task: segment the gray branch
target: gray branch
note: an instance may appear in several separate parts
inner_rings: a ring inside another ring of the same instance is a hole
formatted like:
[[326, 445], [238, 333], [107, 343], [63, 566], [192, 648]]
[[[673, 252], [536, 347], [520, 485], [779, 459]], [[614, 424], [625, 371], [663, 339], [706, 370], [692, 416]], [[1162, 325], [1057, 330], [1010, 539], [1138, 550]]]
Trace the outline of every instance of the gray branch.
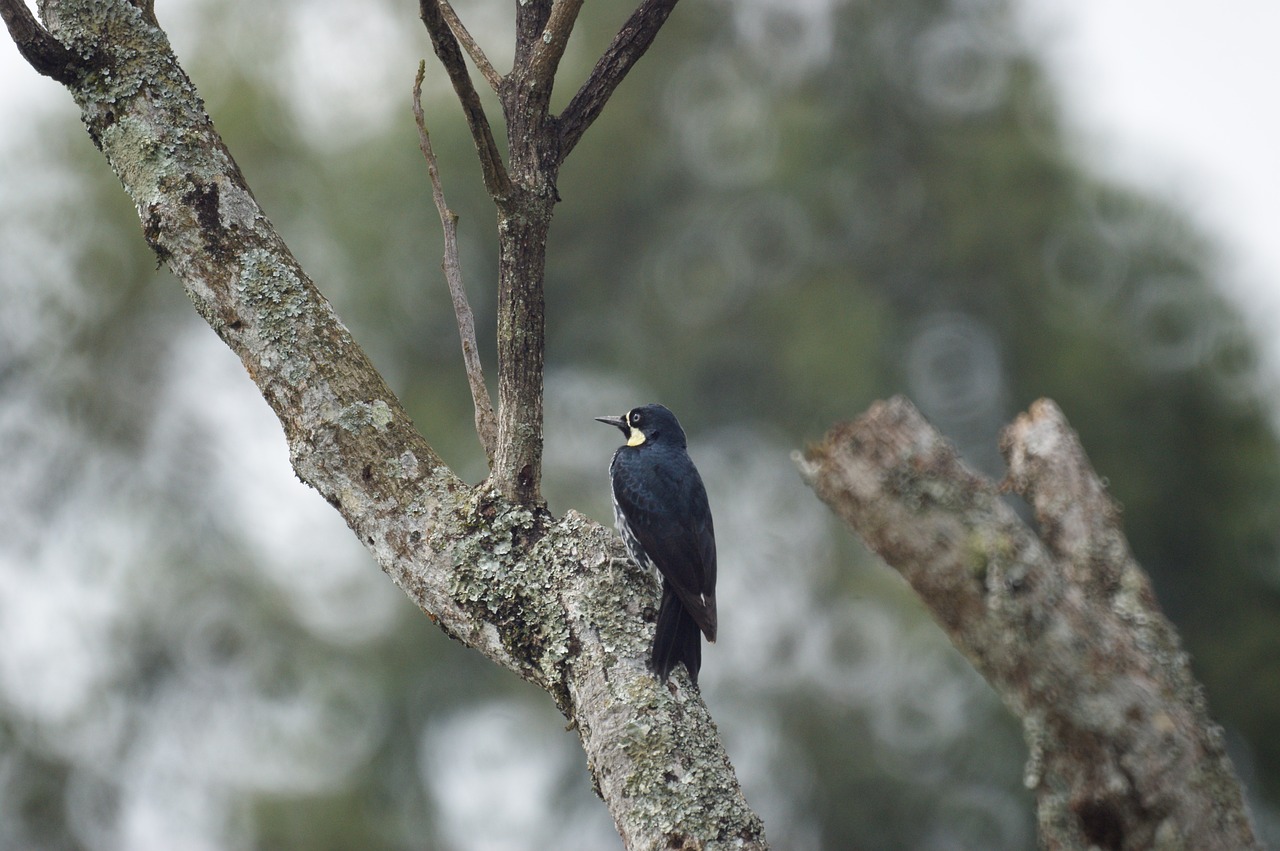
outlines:
[[583, 4], [583, 0], [555, 0], [549, 14], [545, 28], [541, 37], [536, 40], [530, 60], [531, 79], [535, 85], [544, 86], [549, 93], [554, 81], [557, 69], [566, 49], [569, 38]]
[[1002, 500], [998, 486], [964, 466], [953, 449], [904, 398], [874, 404], [859, 420], [834, 427], [801, 461], [803, 474], [819, 496], [913, 587], [940, 625], [1020, 719], [1032, 754], [1024, 779], [1037, 796], [1042, 845], [1049, 849], [1258, 849], [1236, 777], [1173, 628], [1159, 609], [1147, 577], [1133, 558], [1119, 526], [1119, 512], [1094, 473], [1075, 434], [1053, 402], [1040, 400], [1005, 431], [1001, 445], [1009, 466], [1008, 487], [1027, 498], [1036, 512], [1038, 536]]
[[[498, 78], [446, 0], [419, 0], [420, 12], [436, 53], [448, 73], [466, 115], [481, 162], [487, 188], [498, 210], [499, 260], [497, 328], [497, 436], [490, 477], [491, 484], [509, 500], [533, 505], [540, 503], [543, 444], [543, 388], [545, 353], [545, 251], [555, 204], [560, 200], [556, 184], [560, 166], [630, 69], [649, 48], [677, 0], [643, 0], [618, 33], [560, 119], [548, 113], [554, 79], [582, 5], [582, 0], [523, 0], [516, 4], [516, 44], [511, 73]], [[507, 124], [508, 160], [504, 165], [466, 67], [459, 38], [500, 96]]]
[[682, 674], [666, 688], [646, 669], [646, 652], [653, 633], [642, 625], [644, 608], [656, 606], [656, 583], [625, 559], [613, 533], [573, 512], [557, 520], [536, 504], [514, 502], [489, 486], [470, 488], [442, 463], [260, 209], [164, 36], [146, 11], [123, 0], [44, 2], [50, 34], [77, 55], [98, 56], [105, 70], [67, 83], [90, 134], [137, 207], [145, 240], [180, 280], [202, 316], [239, 357], [284, 427], [294, 471], [336, 508], [383, 569], [443, 631], [547, 691], [576, 729], [597, 787], [628, 848], [764, 848], [763, 827], [746, 803], [700, 695]]
[[601, 56], [586, 80], [559, 117], [560, 141], [559, 154], [562, 160], [575, 148], [585, 132], [601, 113], [618, 85], [638, 60], [650, 47], [678, 0], [643, 0], [621, 28], [609, 46]]
[[439, 9], [444, 19], [454, 36], [466, 51], [494, 92], [499, 92], [502, 84], [502, 77], [495, 69], [477, 42], [464, 25], [448, 0], [439, 0]]
[[412, 108], [419, 135], [420, 148], [427, 162], [434, 201], [441, 219], [444, 239], [444, 256], [442, 264], [454, 309], [460, 337], [465, 367], [472, 396], [476, 430], [491, 469], [494, 462], [497, 439], [497, 423], [480, 361], [473, 314], [462, 280], [457, 234], [457, 215], [447, 206], [439, 173], [438, 162], [432, 147], [421, 102], [421, 89], [425, 73], [425, 62], [421, 62], [415, 79], [412, 94]]
[[487, 117], [470, 77], [457, 39], [446, 18], [444, 7], [452, 9], [445, 0], [419, 0], [420, 16], [427, 30], [436, 54], [449, 77], [462, 108], [480, 160], [486, 189], [494, 199], [507, 198], [511, 191], [511, 185]]

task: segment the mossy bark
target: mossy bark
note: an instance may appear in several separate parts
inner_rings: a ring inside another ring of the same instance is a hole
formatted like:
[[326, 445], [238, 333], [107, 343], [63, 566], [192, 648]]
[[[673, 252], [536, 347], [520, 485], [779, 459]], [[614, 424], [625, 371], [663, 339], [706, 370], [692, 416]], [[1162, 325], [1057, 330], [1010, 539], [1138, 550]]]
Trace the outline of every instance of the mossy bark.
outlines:
[[903, 398], [876, 404], [858, 420], [834, 427], [801, 461], [802, 472], [819, 496], [910, 584], [951, 639], [1021, 720], [1031, 754], [1024, 781], [1037, 795], [1041, 844], [1047, 849], [1257, 849], [1238, 782], [1173, 627], [1159, 610], [1148, 579], [1131, 555], [1119, 525], [1119, 514], [1056, 405], [1042, 399], [1005, 431], [1001, 446], [1010, 468], [1006, 487], [1026, 498], [1036, 512], [1038, 530], [1033, 533], [1001, 496], [1001, 487], [967, 468], [949, 443]]

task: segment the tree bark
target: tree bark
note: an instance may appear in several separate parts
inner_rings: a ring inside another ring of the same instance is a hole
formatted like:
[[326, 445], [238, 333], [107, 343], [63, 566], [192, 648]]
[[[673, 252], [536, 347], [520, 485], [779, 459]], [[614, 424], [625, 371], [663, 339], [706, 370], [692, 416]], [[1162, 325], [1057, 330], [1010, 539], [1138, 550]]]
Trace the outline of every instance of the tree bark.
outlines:
[[498, 357], [499, 362], [498, 413], [498, 438], [493, 475], [497, 488], [514, 500], [531, 503], [539, 503], [543, 441], [543, 391], [545, 328], [544, 276], [546, 247], [555, 195], [535, 194], [521, 188], [514, 191], [511, 203], [500, 206], [498, 226], [499, 240]]
[[[665, 687], [646, 669], [646, 655], [657, 596], [655, 581], [629, 562], [612, 532], [573, 512], [554, 519], [536, 502], [517, 499], [490, 483], [470, 488], [442, 463], [264, 215], [145, 3], [120, 0], [47, 0], [39, 33], [39, 57], [92, 57], [94, 62], [56, 70], [81, 109], [83, 124], [136, 205], [145, 240], [181, 281], [201, 315], [239, 357], [283, 425], [294, 471], [336, 508], [382, 568], [443, 631], [549, 692], [579, 734], [595, 784], [628, 848], [765, 848], [763, 826], [747, 805], [698, 690], [682, 675]], [[507, 248], [513, 263], [540, 261], [545, 247], [545, 222], [520, 222], [510, 228], [523, 242]], [[0, 0], [6, 19], [25, 25], [15, 0]], [[527, 424], [541, 441], [541, 416]]]
[[1147, 577], [1133, 558], [1119, 526], [1119, 511], [1090, 467], [1078, 439], [1055, 404], [1042, 399], [1006, 429], [1000, 445], [1010, 469], [1006, 487], [1027, 499], [1035, 510], [1038, 535], [1019, 519], [994, 483], [965, 467], [954, 450], [904, 398], [877, 403], [857, 421], [837, 426], [803, 455], [802, 473], [820, 497], [913, 587], [939, 624], [1021, 720], [1031, 754], [1024, 781], [1036, 793], [1042, 846], [1048, 849], [1258, 849], [1236, 777], [1174, 629], [1159, 609]]

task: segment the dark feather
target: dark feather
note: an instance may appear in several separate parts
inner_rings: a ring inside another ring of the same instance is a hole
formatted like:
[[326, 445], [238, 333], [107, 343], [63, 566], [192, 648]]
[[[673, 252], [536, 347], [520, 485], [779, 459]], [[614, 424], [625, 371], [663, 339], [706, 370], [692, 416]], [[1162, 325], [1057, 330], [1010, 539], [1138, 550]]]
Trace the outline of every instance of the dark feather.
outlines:
[[642, 549], [644, 557], [653, 564], [671, 586], [708, 640], [714, 642], [717, 629], [714, 591], [716, 580], [716, 554], [713, 523], [704, 486], [696, 469], [684, 451], [654, 447], [642, 453], [627, 446], [618, 451], [612, 466], [614, 497], [631, 534]]
[[702, 635], [714, 643], [717, 634], [716, 585], [716, 550], [713, 523], [704, 484], [688, 454], [685, 435], [674, 415], [662, 405], [650, 405], [632, 409], [626, 416], [596, 418], [623, 431], [628, 443], [616, 450], [610, 467], [616, 522], [632, 558], [640, 565], [657, 570], [663, 578], [663, 590], [652, 652], [652, 665], [664, 682], [675, 666], [683, 662], [695, 684], [700, 670]]
[[680, 599], [665, 581], [652, 652], [652, 664], [660, 679], [665, 681], [676, 665], [683, 662], [693, 682], [697, 683], [701, 660], [701, 636], [698, 624], [682, 604]]

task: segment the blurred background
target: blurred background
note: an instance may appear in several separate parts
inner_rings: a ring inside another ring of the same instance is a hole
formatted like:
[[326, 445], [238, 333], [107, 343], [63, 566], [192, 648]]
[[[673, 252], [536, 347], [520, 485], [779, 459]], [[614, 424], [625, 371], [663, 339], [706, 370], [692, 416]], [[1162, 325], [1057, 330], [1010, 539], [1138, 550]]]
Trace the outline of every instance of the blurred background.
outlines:
[[[658, 400], [678, 411], [711, 494], [721, 554], [722, 641], [706, 652], [702, 687], [746, 791], [777, 849], [1023, 849], [1035, 846], [1033, 802], [1022, 781], [1026, 751], [1017, 725], [890, 570], [870, 558], [801, 484], [789, 453], [880, 397], [904, 391], [987, 474], [1001, 475], [997, 430], [1040, 395], [1058, 400], [1120, 504], [1131, 543], [1186, 644], [1268, 843], [1280, 841], [1280, 474], [1273, 313], [1280, 291], [1257, 233], [1274, 234], [1274, 206], [1227, 203], [1178, 159], [1196, 143], [1248, 178], [1251, 137], [1232, 138], [1214, 110], [1241, 98], [1229, 74], [1174, 92], [1169, 126], [1132, 109], [1088, 47], [1117, 41], [1122, 15], [1074, 19], [1054, 0], [717, 0], [684, 3], [567, 163], [549, 252], [545, 494], [557, 515], [572, 507], [611, 524], [606, 468], [618, 436], [591, 417]], [[0, 849], [606, 849], [620, 846], [574, 737], [547, 697], [446, 638], [384, 577], [327, 505], [292, 476], [281, 431], [244, 373], [145, 246], [134, 210], [84, 133], [66, 91], [31, 72], [4, 38], [0, 155]], [[416, 62], [428, 56], [426, 107], [451, 207], [461, 214], [462, 264], [493, 377], [494, 217], [460, 113], [410, 2], [167, 0], [157, 12], [260, 202], [440, 453], [469, 481], [484, 476], [441, 260], [440, 232], [408, 104]], [[587, 3], [561, 72], [556, 102], [563, 106], [633, 3]], [[455, 5], [503, 71], [513, 42], [510, 1], [468, 0]], [[1154, 39], [1128, 45], [1130, 66], [1171, 54], [1164, 4], [1143, 3]], [[1105, 130], [1129, 119], [1170, 145], [1108, 145]], [[1246, 33], [1264, 4], [1229, 3], [1214, 14]], [[1194, 74], [1214, 65], [1193, 38], [1179, 62]]]

